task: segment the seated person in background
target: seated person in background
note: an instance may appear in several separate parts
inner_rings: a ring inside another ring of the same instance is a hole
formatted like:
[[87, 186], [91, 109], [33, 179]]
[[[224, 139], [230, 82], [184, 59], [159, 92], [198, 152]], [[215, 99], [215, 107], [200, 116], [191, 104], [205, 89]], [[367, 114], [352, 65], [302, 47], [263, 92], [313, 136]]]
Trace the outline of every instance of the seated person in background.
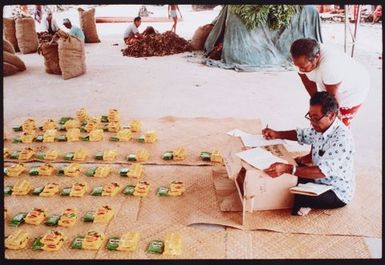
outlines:
[[42, 20], [41, 25], [41, 29], [42, 31], [46, 31], [50, 34], [54, 34], [55, 32], [59, 30], [59, 28], [57, 24], [55, 19], [53, 17], [52, 10], [48, 11], [47, 16]]
[[151, 14], [153, 14], [153, 12], [148, 11], [145, 5], [142, 5], [140, 9], [139, 8], [138, 16], [141, 17], [147, 17]]
[[310, 144], [312, 147], [312, 153], [305, 156], [297, 158], [298, 167], [289, 164], [281, 163], [274, 163], [268, 168], [264, 170], [270, 177], [277, 177], [285, 173], [296, 175], [299, 183], [314, 182], [320, 184], [331, 185], [332, 189], [318, 196], [308, 196], [295, 194], [292, 215], [305, 215], [309, 213], [312, 208], [330, 209], [342, 207], [352, 201], [355, 188], [355, 178], [353, 162], [354, 143], [351, 131], [341, 120], [337, 118], [339, 106], [335, 97], [326, 92], [322, 92], [317, 92], [310, 98], [310, 107], [308, 113], [304, 116], [310, 121], [312, 128], [301, 129], [286, 131], [277, 131], [267, 128], [262, 131], [263, 135], [266, 139], [283, 139], [297, 141], [301, 144]]
[[73, 36], [77, 37], [83, 41], [84, 43], [85, 38], [84, 34], [80, 28], [76, 26], [73, 26], [71, 22], [68, 18], [64, 18], [66, 19], [63, 19], [63, 24], [66, 28], [70, 29], [70, 30], [69, 34]]
[[141, 17], [135, 17], [133, 23], [128, 26], [124, 33], [124, 40], [127, 45], [131, 38], [140, 39], [143, 37], [142, 34], [139, 33], [138, 29], [141, 24]]

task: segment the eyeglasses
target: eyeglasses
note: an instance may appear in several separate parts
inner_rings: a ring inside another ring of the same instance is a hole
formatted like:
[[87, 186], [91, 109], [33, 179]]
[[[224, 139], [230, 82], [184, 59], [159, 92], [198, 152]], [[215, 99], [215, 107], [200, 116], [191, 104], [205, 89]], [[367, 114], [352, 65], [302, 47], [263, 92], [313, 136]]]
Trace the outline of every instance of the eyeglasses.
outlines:
[[320, 118], [316, 119], [315, 119], [311, 117], [310, 116], [308, 111], [304, 117], [309, 120], [313, 122], [319, 122], [322, 118], [326, 116], [327, 114], [322, 115]]

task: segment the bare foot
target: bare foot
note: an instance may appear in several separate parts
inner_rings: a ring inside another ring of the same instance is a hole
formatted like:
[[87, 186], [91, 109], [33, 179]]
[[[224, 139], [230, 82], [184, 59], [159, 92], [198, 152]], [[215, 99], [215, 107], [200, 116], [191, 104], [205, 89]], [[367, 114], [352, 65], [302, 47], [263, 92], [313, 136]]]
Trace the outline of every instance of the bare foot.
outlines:
[[297, 213], [298, 215], [302, 216], [306, 216], [311, 210], [311, 208], [307, 207], [301, 207]]

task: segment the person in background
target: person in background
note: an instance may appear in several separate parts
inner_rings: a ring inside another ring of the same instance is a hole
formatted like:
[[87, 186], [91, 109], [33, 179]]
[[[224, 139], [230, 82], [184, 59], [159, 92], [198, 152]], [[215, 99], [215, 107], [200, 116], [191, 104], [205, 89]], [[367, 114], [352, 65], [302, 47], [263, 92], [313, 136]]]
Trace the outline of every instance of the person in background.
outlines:
[[374, 11], [373, 12], [372, 17], [373, 15], [373, 19], [372, 24], [376, 23], [377, 22], [382, 19], [382, 7], [381, 5], [377, 5]]
[[50, 9], [47, 13], [46, 17], [42, 20], [41, 25], [41, 29], [42, 31], [46, 31], [50, 34], [54, 34], [55, 33], [60, 29], [56, 22], [56, 21], [53, 17], [52, 11]]
[[30, 16], [29, 12], [28, 5], [19, 5], [20, 13], [25, 16]]
[[301, 160], [305, 160], [309, 163], [298, 163], [298, 167], [284, 163], [274, 163], [268, 168], [264, 170], [268, 175], [274, 178], [286, 173], [298, 176], [298, 183], [314, 182], [319, 184], [328, 185], [333, 188], [317, 196], [308, 196], [295, 194], [292, 215], [307, 215], [312, 208], [329, 209], [339, 208], [348, 204], [352, 201], [355, 189], [355, 177], [353, 160], [354, 148], [354, 144], [351, 131], [341, 120], [337, 118], [339, 107], [338, 103], [335, 97], [324, 90], [323, 92], [316, 92], [311, 96], [309, 110], [305, 116], [310, 122], [312, 128], [308, 128], [285, 131], [276, 131], [269, 128], [262, 130], [263, 136], [267, 139], [283, 139], [297, 141], [301, 144], [308, 144], [312, 146], [312, 152], [306, 156], [306, 159], [296, 159], [296, 161]]
[[174, 23], [171, 29], [172, 32], [176, 33], [176, 28], [178, 19], [176, 10], [178, 10], [179, 14], [180, 14], [180, 18], [182, 19], [182, 15], [179, 8], [177, 4], [171, 4], [169, 5], [168, 6], [168, 18], [172, 18]]
[[34, 18], [39, 24], [41, 23], [42, 15], [42, 5], [35, 5], [35, 9]]
[[124, 34], [123, 38], [126, 44], [132, 39], [141, 39], [143, 38], [142, 34], [139, 33], [138, 29], [141, 24], [141, 17], [137, 16], [139, 17], [135, 17], [133, 23], [128, 26], [124, 33]]
[[80, 28], [76, 26], [72, 25], [71, 21], [67, 18], [64, 18], [63, 20], [63, 24], [66, 28], [70, 29], [70, 30], [69, 34], [73, 36], [77, 37], [83, 41], [84, 43], [85, 38], [84, 34]]
[[352, 120], [363, 103], [367, 96], [370, 86], [370, 77], [368, 72], [362, 64], [342, 52], [335, 50], [328, 46], [322, 45], [313, 39], [306, 38], [294, 40], [290, 48], [291, 56], [294, 64], [298, 69], [298, 73], [309, 95], [312, 96], [318, 91], [326, 91], [335, 96], [340, 106], [339, 113], [339, 118], [343, 121], [346, 126], [350, 126]]

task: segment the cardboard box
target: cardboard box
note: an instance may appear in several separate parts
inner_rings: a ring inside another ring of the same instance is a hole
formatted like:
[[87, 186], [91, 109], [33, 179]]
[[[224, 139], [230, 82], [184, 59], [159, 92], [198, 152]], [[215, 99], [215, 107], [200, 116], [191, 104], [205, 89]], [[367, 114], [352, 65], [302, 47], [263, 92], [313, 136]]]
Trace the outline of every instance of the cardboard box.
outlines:
[[[243, 145], [241, 139], [237, 137], [231, 137], [223, 156], [228, 177], [234, 181], [242, 204], [243, 212], [252, 212], [256, 210], [268, 210], [292, 208], [294, 195], [289, 192], [289, 188], [297, 185], [297, 177], [289, 174], [285, 174], [275, 178], [269, 176], [261, 170], [256, 168], [241, 160], [236, 154], [237, 153], [243, 151], [242, 149]], [[275, 155], [286, 160], [290, 164], [297, 164], [283, 145], [275, 145], [266, 147], [264, 148]]]

